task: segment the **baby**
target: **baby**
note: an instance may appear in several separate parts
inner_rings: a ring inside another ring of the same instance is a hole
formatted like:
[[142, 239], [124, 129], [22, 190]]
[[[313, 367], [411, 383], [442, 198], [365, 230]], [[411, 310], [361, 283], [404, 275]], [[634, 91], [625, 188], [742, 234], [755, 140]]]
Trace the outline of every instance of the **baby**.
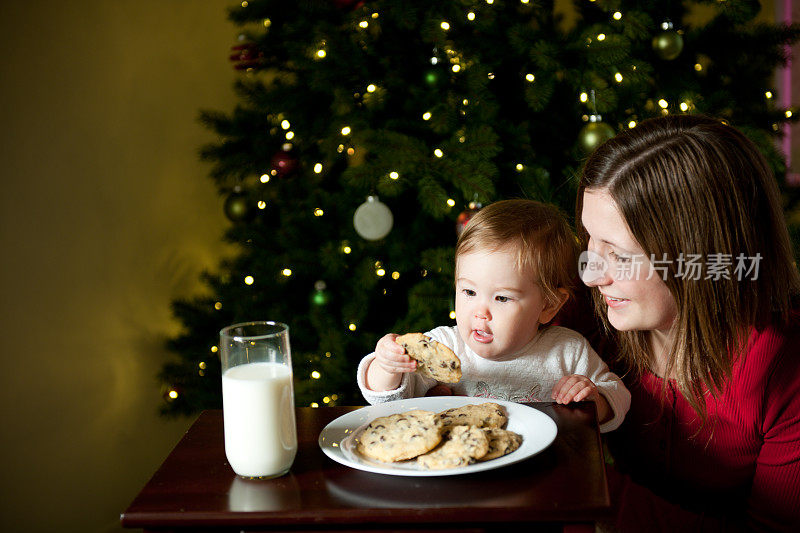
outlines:
[[[425, 334], [453, 350], [461, 361], [462, 379], [450, 386], [454, 394], [519, 402], [536, 402], [550, 399], [560, 403], [587, 400], [596, 402], [602, 432], [612, 431], [621, 424], [630, 404], [630, 394], [617, 375], [611, 372], [583, 337], [573, 330], [548, 324], [570, 296], [577, 277], [577, 242], [565, 219], [556, 208], [532, 200], [516, 199], [495, 202], [482, 209], [471, 219], [458, 240], [455, 256], [456, 327], [439, 327]], [[416, 372], [416, 363], [395, 340], [398, 335], [391, 333], [379, 339], [374, 353], [367, 355], [359, 364], [357, 379], [363, 396], [370, 404], [422, 396], [439, 383]]]

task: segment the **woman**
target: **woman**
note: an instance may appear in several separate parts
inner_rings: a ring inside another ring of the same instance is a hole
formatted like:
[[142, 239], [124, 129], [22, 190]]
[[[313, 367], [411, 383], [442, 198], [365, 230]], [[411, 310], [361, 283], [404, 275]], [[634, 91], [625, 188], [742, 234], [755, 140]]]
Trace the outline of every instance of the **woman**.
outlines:
[[730, 529], [744, 524], [753, 529], [800, 530], [800, 284], [773, 174], [754, 144], [733, 128], [713, 119], [693, 116], [669, 116], [644, 122], [603, 144], [588, 158], [580, 181], [577, 201], [578, 227], [593, 269], [586, 269], [584, 280], [593, 290], [595, 304], [618, 348], [616, 364], [632, 394], [631, 409], [622, 427], [608, 437], [618, 470], [631, 476], [620, 478], [610, 471], [611, 486], [624, 489], [616, 499], [619, 529]]

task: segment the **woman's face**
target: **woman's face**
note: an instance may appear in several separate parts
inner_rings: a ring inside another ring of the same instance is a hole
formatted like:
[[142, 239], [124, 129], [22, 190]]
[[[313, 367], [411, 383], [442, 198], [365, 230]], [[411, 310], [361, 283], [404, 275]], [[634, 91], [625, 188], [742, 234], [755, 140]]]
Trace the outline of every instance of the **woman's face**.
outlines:
[[599, 290], [605, 302], [609, 321], [614, 328], [621, 331], [650, 331], [667, 335], [677, 315], [675, 300], [664, 282], [665, 269], [654, 269], [652, 262], [632, 235], [615, 202], [603, 189], [584, 191], [581, 221], [590, 237], [587, 250], [582, 258], [581, 268], [588, 265], [581, 273], [584, 283]]

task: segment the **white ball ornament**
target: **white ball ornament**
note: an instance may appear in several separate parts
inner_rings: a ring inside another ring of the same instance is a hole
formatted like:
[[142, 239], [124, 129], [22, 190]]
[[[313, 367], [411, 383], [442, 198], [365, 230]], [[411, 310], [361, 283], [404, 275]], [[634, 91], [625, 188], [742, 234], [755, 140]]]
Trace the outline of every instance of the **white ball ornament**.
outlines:
[[391, 231], [393, 224], [393, 216], [391, 211], [384, 203], [380, 202], [377, 196], [368, 196], [366, 201], [357, 208], [353, 218], [353, 222], [356, 232], [363, 238], [367, 240], [379, 240], [385, 237]]

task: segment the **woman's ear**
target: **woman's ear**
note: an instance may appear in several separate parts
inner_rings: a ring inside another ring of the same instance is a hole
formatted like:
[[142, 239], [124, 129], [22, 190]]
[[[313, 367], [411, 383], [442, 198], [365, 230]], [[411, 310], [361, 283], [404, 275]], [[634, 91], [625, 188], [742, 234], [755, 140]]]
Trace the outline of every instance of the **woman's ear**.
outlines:
[[569, 298], [569, 294], [567, 290], [563, 288], [557, 288], [556, 291], [558, 294], [558, 301], [553, 301], [547, 300], [539, 318], [539, 323], [542, 325], [546, 324], [552, 320]]

